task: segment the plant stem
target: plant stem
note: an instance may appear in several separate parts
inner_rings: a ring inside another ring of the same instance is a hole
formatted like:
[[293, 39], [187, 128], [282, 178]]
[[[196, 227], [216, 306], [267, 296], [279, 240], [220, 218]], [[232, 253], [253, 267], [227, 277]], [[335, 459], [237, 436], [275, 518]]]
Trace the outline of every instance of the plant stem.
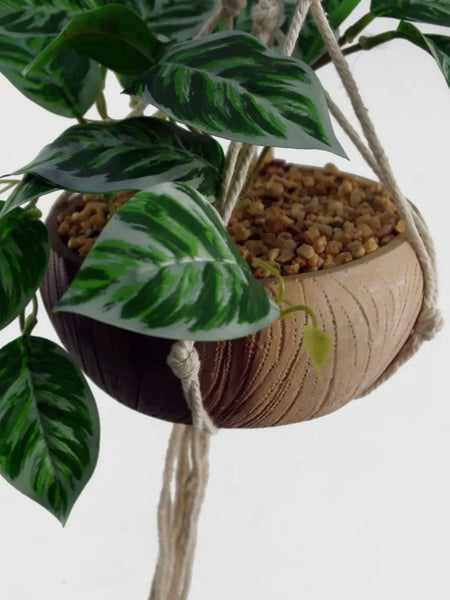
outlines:
[[113, 192], [108, 192], [110, 193], [105, 193], [102, 195], [104, 200], [108, 205], [109, 211], [111, 216], [114, 216], [117, 212], [117, 211], [114, 205], [115, 193]]
[[290, 307], [286, 309], [281, 312], [280, 318], [285, 318], [291, 314], [298, 311], [302, 311], [307, 313], [311, 317], [314, 328], [318, 328], [317, 320], [315, 314], [311, 308], [306, 305], [301, 304], [299, 305], [295, 305]]
[[1, 188], [0, 189], [0, 194], [4, 193], [15, 186], [19, 183], [20, 183], [20, 180], [5, 179], [1, 181], [0, 180], [0, 184], [5, 184], [5, 186]]
[[343, 35], [339, 38], [338, 42], [340, 46], [347, 44], [352, 43], [357, 36], [374, 20], [376, 16], [373, 13], [369, 12], [362, 17], [345, 31]]
[[22, 311], [19, 316], [19, 324], [22, 337], [29, 336], [37, 323], [38, 303], [36, 295], [32, 296], [32, 312], [25, 319], [25, 311]]
[[100, 116], [103, 121], [107, 120], [111, 120], [110, 119], [107, 112], [107, 106], [105, 97], [103, 91], [100, 91], [97, 97], [96, 102], [96, 107], [98, 112]]

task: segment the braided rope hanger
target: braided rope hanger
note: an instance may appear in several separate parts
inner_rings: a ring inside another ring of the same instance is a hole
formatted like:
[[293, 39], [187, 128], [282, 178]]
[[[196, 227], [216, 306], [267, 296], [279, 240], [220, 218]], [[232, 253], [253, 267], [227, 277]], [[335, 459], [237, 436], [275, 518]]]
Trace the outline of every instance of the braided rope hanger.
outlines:
[[[169, 443], [163, 477], [163, 484], [158, 511], [159, 554], [149, 600], [187, 600], [191, 581], [198, 520], [206, 489], [208, 477], [208, 454], [211, 434], [218, 431], [203, 405], [199, 379], [200, 359], [192, 341], [180, 341], [173, 344], [167, 362], [176, 376], [180, 379], [187, 403], [192, 412], [193, 427], [174, 425]], [[284, 40], [283, 55], [290, 56], [295, 46], [306, 16], [310, 9], [326, 47], [348, 94], [367, 141], [368, 148], [343, 114], [327, 95], [329, 109], [393, 198], [401, 216], [406, 223], [408, 240], [416, 252], [424, 277], [424, 296], [421, 309], [412, 332], [401, 350], [386, 370], [365, 393], [369, 393], [392, 374], [417, 351], [423, 341], [433, 338], [442, 325], [442, 317], [437, 307], [437, 282], [435, 258], [432, 239], [421, 217], [405, 199], [396, 181], [345, 58], [338, 45], [319, 0], [299, 0], [287, 35], [284, 39], [280, 29], [284, 17], [282, 4], [277, 0], [261, 0], [252, 10], [253, 28], [252, 33], [267, 45]], [[245, 184], [256, 150], [254, 146], [232, 142], [228, 149], [224, 181], [218, 201], [218, 209], [223, 221], [227, 223]], [[246, 0], [222, 0], [221, 5], [196, 37], [210, 34], [223, 17], [227, 29], [231, 29], [234, 17], [246, 6]]]

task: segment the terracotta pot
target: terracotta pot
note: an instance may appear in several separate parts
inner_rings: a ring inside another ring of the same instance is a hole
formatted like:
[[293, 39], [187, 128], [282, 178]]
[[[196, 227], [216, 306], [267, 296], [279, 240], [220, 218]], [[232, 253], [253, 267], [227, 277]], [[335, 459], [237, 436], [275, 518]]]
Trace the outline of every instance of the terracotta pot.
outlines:
[[[404, 237], [399, 236], [375, 253], [346, 265], [320, 271], [286, 277], [286, 297], [296, 304], [307, 304], [314, 309], [320, 325], [332, 338], [334, 345], [331, 356], [319, 377], [305, 355], [301, 342], [301, 332], [306, 319], [304, 313], [299, 313], [249, 337], [225, 342], [195, 343], [201, 358], [201, 385], [205, 406], [218, 427], [265, 427], [307, 420], [330, 413], [364, 393], [389, 365], [409, 336], [421, 306], [423, 293], [422, 272], [416, 255]], [[165, 363], [172, 341], [135, 334], [83, 317], [67, 313], [52, 314], [52, 309], [65, 291], [81, 265], [81, 259], [64, 245], [57, 232], [56, 214], [67, 208], [69, 195], [65, 194], [55, 206], [47, 220], [52, 246], [50, 265], [41, 289], [45, 305], [55, 328], [65, 346], [87, 375], [103, 390], [122, 403], [145, 414], [178, 423], [191, 423], [190, 412], [184, 400], [180, 383]], [[269, 289], [275, 289], [275, 282], [271, 278], [263, 283]]]

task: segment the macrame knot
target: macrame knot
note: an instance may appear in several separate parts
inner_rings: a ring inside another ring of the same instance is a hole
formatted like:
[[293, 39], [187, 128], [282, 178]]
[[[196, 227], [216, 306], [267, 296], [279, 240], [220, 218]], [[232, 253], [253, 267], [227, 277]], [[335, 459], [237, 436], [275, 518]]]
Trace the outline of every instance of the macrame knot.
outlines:
[[174, 343], [166, 361], [175, 375], [182, 380], [189, 380], [197, 377], [200, 370], [200, 362], [198, 354], [195, 350], [193, 341], [185, 341], [182, 343]]
[[194, 427], [205, 434], [213, 434], [217, 432], [217, 428], [204, 407], [203, 402], [199, 379], [200, 365], [200, 360], [193, 341], [177, 341], [173, 345], [167, 359], [167, 363], [174, 373], [181, 381], [184, 396], [189, 407], [192, 413], [192, 419]]
[[439, 309], [432, 307], [423, 310], [417, 321], [413, 332], [423, 340], [430, 341], [443, 326], [444, 322], [442, 315]]
[[284, 22], [284, 8], [279, 0], [259, 0], [258, 4], [253, 7], [251, 11], [252, 25], [252, 34], [264, 43], [268, 45], [272, 45], [274, 37]]
[[222, 9], [224, 16], [229, 18], [233, 18], [239, 14], [242, 10], [246, 8], [247, 4], [247, 0], [222, 0]]

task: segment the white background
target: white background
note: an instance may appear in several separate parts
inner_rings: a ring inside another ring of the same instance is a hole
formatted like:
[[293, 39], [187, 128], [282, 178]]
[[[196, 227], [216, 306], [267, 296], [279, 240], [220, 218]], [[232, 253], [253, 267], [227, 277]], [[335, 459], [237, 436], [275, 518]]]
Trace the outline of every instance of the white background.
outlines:
[[[333, 414], [311, 422], [267, 430], [221, 431], [212, 441], [210, 482], [200, 524], [197, 554], [191, 596], [193, 600], [241, 598], [248, 600], [424, 600], [447, 600], [450, 596], [448, 569], [450, 555], [449, 386], [450, 335], [447, 327], [388, 382], [375, 392]], [[101, 451], [96, 472], [79, 499], [64, 529], [46, 512], [0, 479], [0, 597], [4, 600], [39, 598], [56, 600], [146, 600], [157, 552], [156, 513], [163, 461], [171, 425], [132, 412], [95, 389], [102, 423]], [[450, 315], [449, 227], [450, 169], [448, 148], [450, 136], [450, 97], [446, 83], [430, 56], [399, 40], [364, 55], [352, 55], [350, 63], [404, 193], [419, 206], [436, 241], [441, 285], [440, 305], [448, 322]], [[18, 93], [4, 78], [0, 78], [0, 172], [7, 173], [27, 163], [46, 144], [73, 123], [40, 109]], [[297, 162], [323, 164], [331, 159], [343, 169], [370, 176], [370, 171], [342, 135], [351, 163], [322, 153], [278, 151], [277, 155]], [[329, 67], [319, 73], [325, 86], [342, 106], [346, 107], [344, 93]], [[127, 100], [112, 86], [111, 114], [117, 117], [125, 115]], [[35, 333], [57, 340], [43, 313]], [[18, 334], [16, 324], [1, 333], [1, 346]], [[47, 209], [51, 201], [48, 197], [40, 203]]]

